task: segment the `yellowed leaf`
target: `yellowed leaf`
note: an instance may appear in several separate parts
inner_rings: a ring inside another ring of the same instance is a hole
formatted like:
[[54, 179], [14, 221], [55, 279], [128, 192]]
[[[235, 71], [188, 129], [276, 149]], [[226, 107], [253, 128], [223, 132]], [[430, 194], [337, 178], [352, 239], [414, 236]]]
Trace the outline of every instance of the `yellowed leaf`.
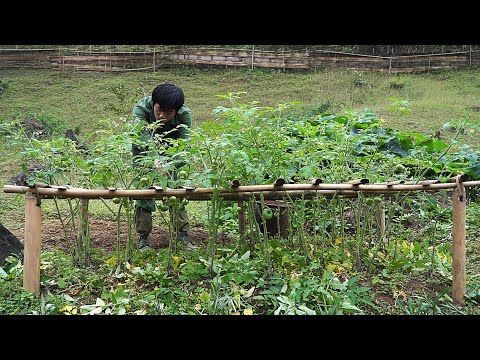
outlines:
[[407, 300], [407, 295], [403, 290], [395, 289], [393, 291], [393, 296], [396, 300], [399, 296], [400, 297], [405, 301]]
[[181, 259], [181, 258], [177, 256], [174, 256], [172, 257], [173, 261], [173, 266], [174, 270], [176, 270]]
[[244, 295], [244, 297], [250, 297], [253, 293], [255, 289], [255, 286], [251, 287]]
[[66, 313], [64, 312], [70, 313], [73, 308], [71, 305], [66, 305], [58, 311], [61, 311], [59, 312]]
[[116, 265], [117, 261], [116, 257], [112, 257], [110, 258], [106, 261], [108, 265], [112, 266], [112, 267]]
[[327, 264], [327, 270], [331, 272], [335, 272], [334, 271], [337, 267], [337, 265], [332, 263], [328, 263], [330, 264]]

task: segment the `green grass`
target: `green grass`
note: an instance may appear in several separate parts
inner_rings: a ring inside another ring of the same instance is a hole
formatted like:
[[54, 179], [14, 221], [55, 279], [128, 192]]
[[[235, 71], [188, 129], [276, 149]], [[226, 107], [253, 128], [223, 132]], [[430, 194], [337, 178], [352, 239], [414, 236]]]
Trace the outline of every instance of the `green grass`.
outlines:
[[[478, 117], [478, 100], [480, 96], [480, 69], [443, 71], [438, 73], [397, 75], [391, 75], [371, 72], [367, 73], [347, 70], [328, 70], [313, 72], [285, 72], [255, 69], [205, 70], [190, 68], [175, 69], [166, 69], [155, 72], [115, 73], [67, 72], [48, 70], [0, 70], [0, 76], [9, 86], [0, 97], [0, 119], [7, 119], [30, 112], [48, 114], [61, 119], [72, 127], [77, 126], [86, 134], [97, 129], [99, 119], [106, 117], [117, 119], [118, 115], [106, 107], [117, 104], [118, 100], [109, 88], [124, 82], [128, 93], [127, 103], [133, 104], [134, 100], [150, 92], [160, 82], [174, 82], [184, 89], [187, 104], [192, 108], [195, 123], [213, 120], [212, 109], [225, 103], [215, 95], [229, 92], [246, 91], [245, 101], [258, 101], [262, 105], [270, 106], [293, 101], [301, 102], [303, 108], [314, 108], [327, 102], [331, 104], [331, 111], [340, 112], [348, 109], [357, 110], [368, 108], [385, 118], [386, 124], [399, 130], [420, 129], [434, 131], [445, 122], [468, 116], [472, 118]], [[410, 98], [412, 114], [399, 116], [388, 110], [389, 98]], [[400, 88], [391, 84], [403, 84]]]

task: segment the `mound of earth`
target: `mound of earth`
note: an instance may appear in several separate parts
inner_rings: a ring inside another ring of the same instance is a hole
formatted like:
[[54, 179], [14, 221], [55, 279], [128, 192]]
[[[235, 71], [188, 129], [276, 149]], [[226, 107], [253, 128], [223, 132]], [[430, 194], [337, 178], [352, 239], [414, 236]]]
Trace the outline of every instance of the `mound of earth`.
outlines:
[[5, 261], [5, 258], [13, 254], [20, 255], [23, 251], [23, 245], [21, 241], [17, 237], [1, 224], [0, 225], [0, 265], [4, 265]]

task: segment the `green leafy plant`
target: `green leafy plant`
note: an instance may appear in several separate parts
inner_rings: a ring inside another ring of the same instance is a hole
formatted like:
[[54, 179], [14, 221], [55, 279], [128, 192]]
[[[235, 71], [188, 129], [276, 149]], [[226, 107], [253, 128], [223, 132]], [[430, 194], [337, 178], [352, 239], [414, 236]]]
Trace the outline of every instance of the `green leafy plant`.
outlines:
[[410, 104], [410, 99], [389, 98], [388, 100], [390, 100], [391, 104], [387, 107], [388, 109], [393, 111], [398, 114], [409, 114], [411, 113]]

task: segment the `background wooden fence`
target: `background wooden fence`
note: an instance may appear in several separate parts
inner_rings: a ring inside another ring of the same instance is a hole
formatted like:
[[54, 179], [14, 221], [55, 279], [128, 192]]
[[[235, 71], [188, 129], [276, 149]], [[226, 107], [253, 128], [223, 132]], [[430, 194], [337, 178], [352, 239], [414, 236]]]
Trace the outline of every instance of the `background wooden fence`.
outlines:
[[382, 56], [348, 53], [336, 51], [321, 50], [287, 51], [283, 50], [273, 51], [257, 50], [253, 47], [249, 49], [194, 48], [183, 47], [179, 48], [162, 48], [150, 51], [112, 52], [99, 52], [62, 49], [0, 49], [0, 68], [60, 69], [62, 70], [120, 72], [133, 71], [155, 71], [156, 69], [183, 66], [232, 68], [236, 67], [251, 68], [271, 68], [284, 70], [311, 70], [315, 71], [327, 68], [343, 68], [361, 70], [369, 70], [392, 73], [425, 72], [440, 69], [470, 67], [480, 65], [480, 50], [471, 48], [467, 51], [429, 54], [420, 54], [396, 56]]

